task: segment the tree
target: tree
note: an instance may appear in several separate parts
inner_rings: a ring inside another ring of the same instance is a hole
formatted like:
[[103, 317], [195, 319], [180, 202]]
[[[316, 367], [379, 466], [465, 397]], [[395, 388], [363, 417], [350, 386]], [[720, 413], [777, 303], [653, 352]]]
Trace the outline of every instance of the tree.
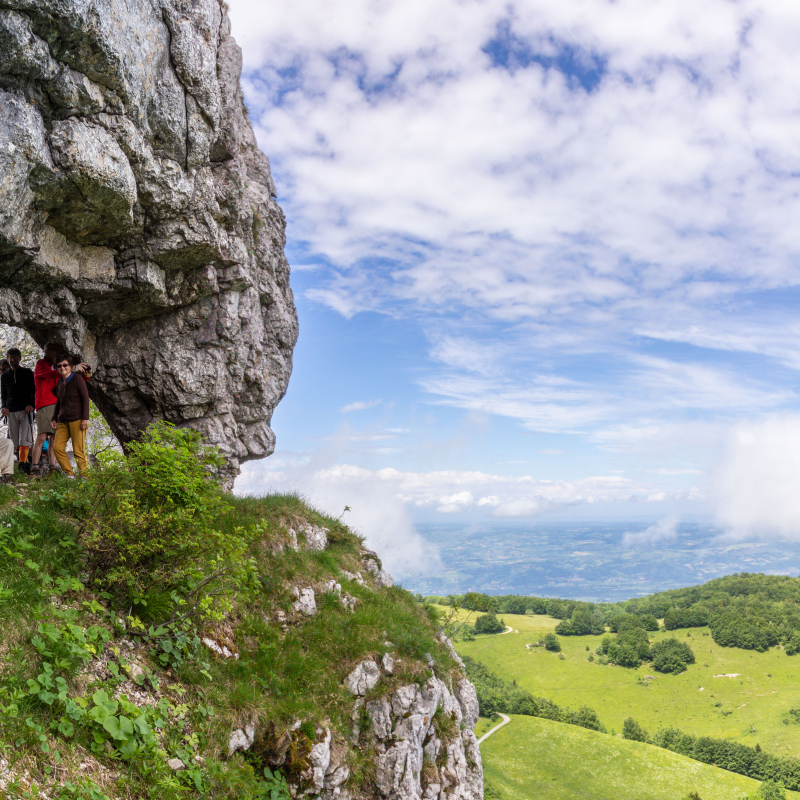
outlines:
[[465, 609], [484, 612], [495, 612], [497, 609], [497, 601], [493, 598], [483, 593], [471, 592], [467, 592], [464, 596], [461, 602], [461, 607]]
[[761, 784], [756, 795], [757, 800], [786, 800], [786, 796], [785, 789], [782, 783], [769, 780]]
[[490, 612], [491, 613], [484, 614], [478, 617], [474, 627], [475, 633], [482, 634], [493, 634], [501, 632], [505, 629], [505, 626], [499, 621], [494, 613]]
[[650, 614], [645, 614], [641, 616], [641, 620], [644, 626], [647, 631], [659, 631], [659, 625], [658, 621], [654, 615]]
[[647, 731], [635, 720], [631, 717], [624, 719], [622, 737], [633, 741], [648, 742], [649, 738]]
[[544, 637], [543, 641], [545, 649], [552, 652], [561, 652], [561, 646], [557, 636], [553, 633], [547, 633]]
[[688, 664], [695, 664], [695, 657], [689, 645], [684, 642], [673, 638], [655, 643], [651, 650], [653, 661], [653, 668], [659, 672], [676, 674], [684, 671]]

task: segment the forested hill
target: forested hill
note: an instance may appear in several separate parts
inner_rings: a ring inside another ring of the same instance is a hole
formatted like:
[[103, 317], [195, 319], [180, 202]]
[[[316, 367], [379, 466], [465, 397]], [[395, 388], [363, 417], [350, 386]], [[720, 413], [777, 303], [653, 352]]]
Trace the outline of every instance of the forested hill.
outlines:
[[708, 626], [714, 639], [718, 644], [762, 651], [781, 643], [789, 656], [800, 652], [800, 577], [754, 573], [737, 573], [696, 586], [662, 592], [618, 603], [590, 603], [552, 598], [529, 597], [516, 595], [492, 596], [476, 593], [435, 599], [442, 603], [480, 611], [494, 611], [498, 613], [547, 614], [563, 621], [555, 631], [562, 635], [579, 635], [602, 632], [608, 625], [614, 632], [619, 626], [622, 614], [632, 615], [642, 620], [649, 629], [658, 618], [667, 630]]

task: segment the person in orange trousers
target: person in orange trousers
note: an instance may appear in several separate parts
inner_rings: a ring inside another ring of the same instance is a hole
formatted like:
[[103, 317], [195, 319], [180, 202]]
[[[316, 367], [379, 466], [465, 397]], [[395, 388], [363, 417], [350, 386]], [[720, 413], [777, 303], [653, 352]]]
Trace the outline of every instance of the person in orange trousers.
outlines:
[[67, 444], [71, 439], [76, 462], [80, 473], [83, 474], [89, 469], [85, 453], [85, 440], [89, 422], [89, 399], [85, 381], [79, 378], [73, 373], [68, 354], [62, 354], [56, 359], [55, 366], [61, 377], [54, 390], [57, 399], [51, 426], [55, 432], [54, 448], [57, 461], [64, 472], [71, 478], [75, 478], [66, 450]]

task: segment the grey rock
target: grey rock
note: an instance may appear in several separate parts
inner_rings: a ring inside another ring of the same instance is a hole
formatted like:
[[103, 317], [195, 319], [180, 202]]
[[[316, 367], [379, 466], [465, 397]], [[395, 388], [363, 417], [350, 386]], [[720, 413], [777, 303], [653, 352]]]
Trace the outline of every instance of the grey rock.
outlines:
[[246, 751], [253, 745], [255, 738], [255, 727], [252, 723], [242, 728], [233, 730], [230, 735], [228, 745], [228, 755], [229, 759], [235, 751]]
[[305, 540], [305, 548], [314, 552], [319, 552], [325, 550], [328, 544], [327, 535], [327, 528], [311, 525], [307, 525], [300, 530], [304, 534]]
[[371, 551], [367, 550], [364, 557], [363, 562], [366, 570], [372, 574], [375, 583], [378, 588], [386, 587], [387, 588], [392, 587], [394, 583], [392, 576], [381, 568], [379, 560], [376, 554]]
[[350, 611], [354, 611], [359, 602], [358, 599], [346, 593], [341, 595], [339, 599], [341, 604], [346, 610]]
[[318, 790], [323, 788], [325, 783], [325, 777], [330, 764], [331, 752], [330, 748], [331, 738], [331, 733], [327, 729], [323, 741], [314, 743], [311, 748], [311, 752], [309, 756], [312, 772], [312, 780], [313, 784]]
[[368, 691], [375, 687], [380, 679], [380, 671], [377, 665], [371, 659], [367, 659], [358, 664], [345, 680], [345, 686], [353, 695], [360, 696], [366, 695]]
[[292, 587], [292, 592], [296, 599], [292, 606], [295, 611], [305, 616], [312, 616], [316, 614], [317, 610], [315, 594], [313, 588], [309, 587], [300, 588], [298, 587]]
[[175, 758], [171, 758], [167, 763], [170, 769], [174, 771], [180, 771], [185, 769], [186, 767], [184, 763], [181, 759]]
[[385, 653], [382, 658], [382, 665], [385, 672], [390, 675], [394, 673], [395, 660], [389, 653]]
[[360, 572], [352, 573], [346, 570], [342, 570], [342, 574], [346, 579], [357, 583], [360, 585], [365, 585], [365, 582]]
[[199, 429], [226, 457], [229, 484], [243, 461], [268, 455], [275, 448], [270, 419], [288, 384], [298, 326], [283, 248], [285, 220], [277, 204], [268, 160], [259, 150], [245, 112], [240, 84], [241, 52], [232, 38], [225, 5], [216, 0], [0, 0], [0, 318], [0, 322], [26, 329], [40, 345], [52, 339], [96, 367], [88, 390], [122, 444], [132, 440], [152, 421], [162, 420]]

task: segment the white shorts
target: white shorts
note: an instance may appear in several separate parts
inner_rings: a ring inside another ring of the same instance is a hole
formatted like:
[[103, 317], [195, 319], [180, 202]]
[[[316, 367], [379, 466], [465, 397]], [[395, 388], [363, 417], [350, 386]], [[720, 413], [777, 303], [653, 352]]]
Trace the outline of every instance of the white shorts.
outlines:
[[9, 437], [13, 442], [15, 447], [23, 446], [32, 447], [33, 443], [33, 432], [29, 416], [29, 412], [24, 411], [10, 412], [8, 416]]
[[0, 475], [4, 475], [8, 476], [13, 474], [14, 456], [14, 446], [10, 439], [0, 439]]

